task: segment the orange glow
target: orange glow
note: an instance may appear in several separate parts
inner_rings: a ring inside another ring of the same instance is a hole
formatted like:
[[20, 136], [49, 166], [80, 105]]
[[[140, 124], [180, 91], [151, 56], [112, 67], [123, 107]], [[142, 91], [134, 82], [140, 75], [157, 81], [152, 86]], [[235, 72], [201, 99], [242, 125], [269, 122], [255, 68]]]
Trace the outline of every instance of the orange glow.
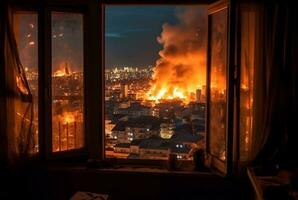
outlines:
[[179, 99], [186, 103], [190, 102], [195, 100], [196, 89], [202, 89], [202, 85], [205, 85], [206, 76], [205, 71], [205, 63], [204, 56], [205, 56], [203, 52], [196, 51], [192, 52], [192, 56], [186, 57], [182, 54], [181, 57], [161, 58], [163, 60], [167, 59], [168, 61], [167, 71], [165, 71], [164, 66], [159, 65], [159, 61], [157, 61], [157, 65], [154, 71], [153, 80], [151, 84], [151, 88], [147, 94], [147, 99], [157, 101], [163, 99]]
[[53, 76], [56, 77], [70, 76], [72, 73], [69, 67], [67, 62], [62, 62], [64, 63], [60, 63], [59, 68], [58, 70], [53, 73]]
[[16, 78], [16, 84], [21, 93], [26, 94], [24, 95], [28, 95], [29, 93], [29, 92], [26, 86], [25, 85], [24, 81], [21, 76], [17, 75]]
[[162, 99], [179, 99], [186, 103], [196, 100], [196, 90], [201, 89], [206, 83], [206, 57], [204, 32], [198, 32], [198, 30], [204, 30], [204, 26], [200, 27], [202, 24], [202, 16], [196, 16], [199, 14], [195, 8], [193, 9], [188, 9], [183, 13], [178, 16], [179, 22], [177, 25], [164, 24], [161, 36], [157, 38], [158, 42], [163, 45], [163, 49], [159, 53], [160, 58], [156, 62], [154, 70], [153, 79], [151, 82], [151, 87], [146, 95], [148, 100], [153, 100], [157, 102]]
[[241, 85], [241, 89], [246, 90], [250, 89], [248, 87], [248, 86], [242, 83]]
[[75, 122], [75, 115], [74, 117], [75, 114], [71, 112], [65, 112], [64, 114], [63, 112], [62, 119], [63, 124], [71, 123]]

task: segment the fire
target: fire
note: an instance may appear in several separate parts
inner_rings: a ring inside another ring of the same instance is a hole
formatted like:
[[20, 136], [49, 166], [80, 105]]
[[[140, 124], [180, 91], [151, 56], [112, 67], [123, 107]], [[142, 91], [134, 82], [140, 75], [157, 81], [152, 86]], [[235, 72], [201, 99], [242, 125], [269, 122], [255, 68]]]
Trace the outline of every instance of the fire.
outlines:
[[161, 88], [158, 92], [156, 96], [152, 96], [151, 93], [154, 91], [149, 91], [149, 94], [148, 99], [151, 100], [158, 101], [164, 99], [176, 99], [187, 100], [187, 96], [185, 95], [185, 91], [182, 90], [178, 88], [175, 88], [172, 90], [165, 86], [166, 87]]
[[82, 113], [78, 111], [64, 111], [64, 112], [58, 115], [55, 115], [55, 117], [58, 117], [53, 121], [57, 121], [63, 125], [70, 124], [68, 125], [75, 123], [82, 123], [83, 121], [83, 113]]
[[64, 112], [62, 116], [62, 122], [63, 124], [67, 124], [75, 122], [75, 113], [69, 112]]
[[64, 63], [60, 63], [59, 68], [58, 70], [54, 72], [53, 76], [56, 77], [60, 77], [72, 75], [70, 74], [72, 73], [69, 67], [67, 62], [62, 62]]
[[195, 99], [196, 90], [202, 88], [202, 86], [206, 84], [206, 39], [207, 15], [206, 10], [199, 7], [188, 7], [179, 13], [177, 15], [179, 21], [177, 25], [164, 24], [161, 36], [157, 38], [158, 42], [163, 45], [163, 49], [159, 53], [160, 58], [156, 62], [154, 70], [153, 79], [151, 83], [151, 87], [146, 95], [147, 99], [157, 101], [157, 102], [162, 99], [179, 99], [186, 103], [196, 100]]

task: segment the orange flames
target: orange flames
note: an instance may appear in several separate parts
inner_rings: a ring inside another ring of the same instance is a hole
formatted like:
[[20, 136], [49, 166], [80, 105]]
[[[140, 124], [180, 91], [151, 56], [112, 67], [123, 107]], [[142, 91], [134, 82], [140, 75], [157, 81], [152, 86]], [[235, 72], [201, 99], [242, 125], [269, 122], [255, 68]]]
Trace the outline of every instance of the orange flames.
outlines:
[[75, 122], [76, 121], [78, 120], [76, 119], [77, 113], [75, 112], [63, 112], [62, 114], [57, 117], [59, 117], [59, 121], [63, 124], [65, 125], [66, 124], [70, 124]]
[[70, 74], [72, 73], [69, 67], [67, 62], [64, 62], [59, 64], [59, 68], [58, 70], [54, 72], [53, 76], [56, 77], [60, 77], [72, 75]]
[[63, 115], [63, 122], [64, 124], [71, 123], [75, 122], [75, 118], [73, 113], [69, 112], [65, 112]]
[[194, 6], [185, 8], [176, 15], [179, 21], [177, 25], [164, 24], [161, 36], [157, 38], [158, 42], [163, 45], [163, 49], [159, 53], [160, 58], [156, 61], [156, 65], [154, 70], [153, 79], [151, 83], [151, 87], [147, 95], [147, 99], [158, 101], [162, 99], [179, 99], [186, 103], [195, 100], [196, 90], [206, 84], [206, 37], [207, 17], [206, 9], [199, 7], [192, 7]]

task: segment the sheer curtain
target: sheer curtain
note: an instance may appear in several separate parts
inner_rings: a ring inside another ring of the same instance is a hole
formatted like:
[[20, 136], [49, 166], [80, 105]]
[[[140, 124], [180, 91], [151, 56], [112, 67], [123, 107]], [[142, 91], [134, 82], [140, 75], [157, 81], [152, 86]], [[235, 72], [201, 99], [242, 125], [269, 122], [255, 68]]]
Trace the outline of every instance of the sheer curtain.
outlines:
[[252, 156], [252, 142], [253, 114], [254, 114], [253, 109], [254, 86], [255, 58], [255, 50], [256, 42], [255, 44], [256, 36], [256, 8], [252, 5], [241, 5], [239, 14], [240, 26], [241, 46], [240, 59], [241, 63], [240, 64], [241, 67], [240, 72], [240, 116], [239, 120], [240, 126], [239, 132], [240, 136], [239, 138], [240, 148], [240, 161], [243, 162], [248, 161]]
[[21, 64], [13, 31], [13, 11], [10, 7], [5, 7], [5, 11], [3, 15], [3, 27], [4, 39], [3, 43], [4, 51], [4, 67], [5, 75], [4, 73], [5, 81], [5, 95], [2, 101], [6, 111], [6, 126], [5, 136], [7, 140], [8, 150], [8, 160], [13, 163], [19, 161], [28, 159], [33, 151], [34, 145], [34, 139], [32, 131], [33, 107], [32, 97], [22, 64]]
[[3, 2], [0, 2], [0, 167], [4, 167], [6, 165], [7, 161], [7, 148], [6, 125], [6, 103], [5, 83], [5, 79], [4, 56], [4, 28], [4, 9]]
[[288, 165], [290, 160], [296, 157], [292, 152], [298, 150], [290, 138], [297, 140], [297, 119], [291, 116], [297, 116], [297, 60], [297, 38], [294, 36], [297, 35], [297, 15], [294, 9], [296, 7], [282, 3], [272, 2], [270, 3], [244, 3], [240, 4], [241, 14], [240, 18], [241, 22], [241, 78], [240, 101], [240, 160], [249, 162], [253, 161], [255, 165], [268, 165], [272, 166], [283, 165]]

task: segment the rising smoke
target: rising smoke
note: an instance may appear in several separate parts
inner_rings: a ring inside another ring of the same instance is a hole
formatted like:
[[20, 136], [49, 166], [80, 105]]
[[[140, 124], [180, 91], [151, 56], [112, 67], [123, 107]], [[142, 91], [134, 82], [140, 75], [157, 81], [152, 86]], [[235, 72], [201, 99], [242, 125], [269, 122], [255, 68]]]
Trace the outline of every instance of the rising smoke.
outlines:
[[173, 25], [166, 23], [163, 25], [161, 34], [157, 39], [158, 42], [163, 45], [163, 49], [159, 53], [160, 58], [156, 61], [156, 65], [154, 71], [153, 79], [151, 83], [151, 88], [148, 93], [148, 98], [155, 100], [180, 98], [187, 102], [195, 99], [195, 95], [196, 89], [200, 88], [205, 85], [206, 77], [206, 64], [207, 30], [207, 11], [205, 7], [199, 6], [187, 6], [177, 9], [176, 15], [178, 20], [177, 24]]

